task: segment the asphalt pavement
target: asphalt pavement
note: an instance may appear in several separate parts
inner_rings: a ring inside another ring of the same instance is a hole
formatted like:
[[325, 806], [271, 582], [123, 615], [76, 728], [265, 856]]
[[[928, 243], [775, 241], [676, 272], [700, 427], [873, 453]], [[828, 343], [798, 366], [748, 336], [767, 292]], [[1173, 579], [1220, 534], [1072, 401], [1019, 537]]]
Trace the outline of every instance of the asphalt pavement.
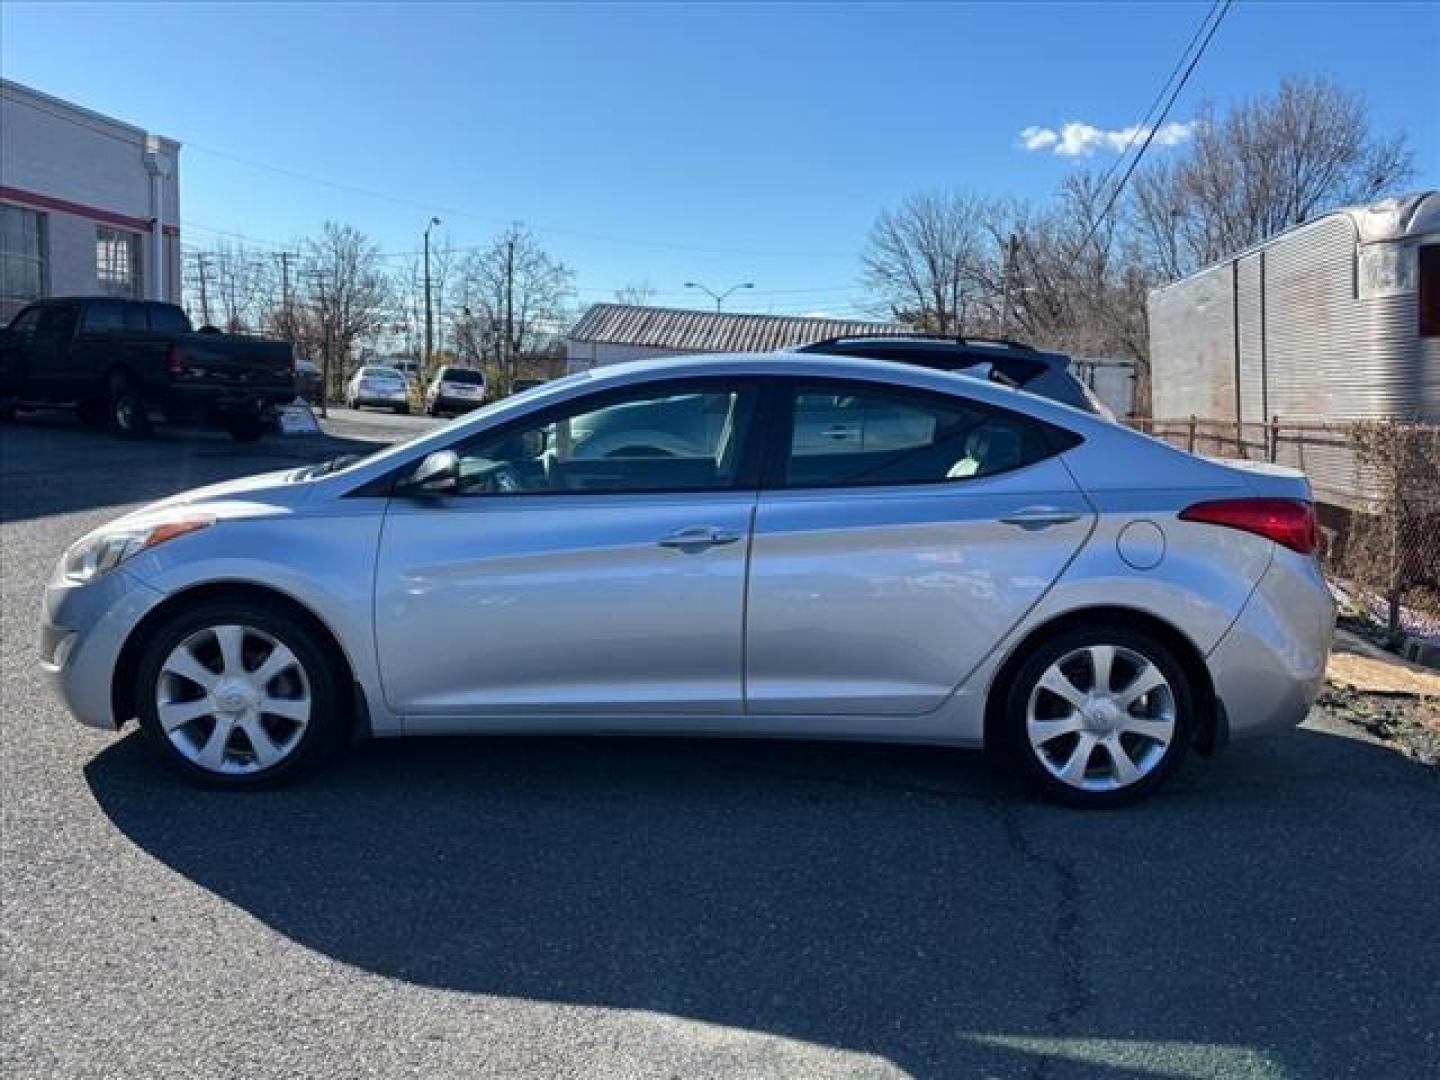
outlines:
[[148, 443], [122, 443], [54, 416], [0, 426], [0, 826], [0, 1069], [14, 1076], [995, 1077], [1423, 1077], [1440, 1075], [1440, 777], [1318, 710], [1297, 732], [1194, 760], [1159, 798], [1116, 813], [1078, 813], [1044, 805], [978, 755], [930, 749], [768, 742], [536, 739], [421, 740], [363, 745], [319, 777], [283, 791], [230, 796], [188, 788], [150, 760], [133, 729], [114, 735], [80, 728], [45, 689], [34, 658], [35, 617], [44, 580], [69, 541], [115, 514], [184, 487], [364, 448], [425, 428], [426, 419], [336, 412], [324, 435], [237, 446], [221, 435], [164, 432]]

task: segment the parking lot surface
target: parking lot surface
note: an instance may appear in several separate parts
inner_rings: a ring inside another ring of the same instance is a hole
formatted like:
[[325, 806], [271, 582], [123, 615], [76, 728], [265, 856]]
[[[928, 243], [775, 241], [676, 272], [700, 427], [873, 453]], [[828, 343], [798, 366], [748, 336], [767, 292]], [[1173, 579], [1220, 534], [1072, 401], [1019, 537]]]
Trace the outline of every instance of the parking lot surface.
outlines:
[[931, 749], [714, 741], [503, 739], [367, 744], [315, 779], [278, 792], [225, 795], [188, 788], [150, 760], [132, 728], [115, 736], [78, 727], [46, 690], [33, 655], [41, 589], [62, 549], [82, 532], [135, 505], [199, 483], [308, 461], [424, 430], [426, 419], [335, 410], [326, 435], [237, 446], [220, 435], [165, 432], [147, 443], [122, 443], [55, 416], [0, 427], [3, 587], [0, 751], [3, 1070], [16, 1076], [1065, 1077], [1419, 1077], [1440, 1075], [1440, 777], [1318, 710], [1297, 732], [1194, 760], [1162, 796], [1123, 812], [1082, 814], [1042, 805], [977, 755]]

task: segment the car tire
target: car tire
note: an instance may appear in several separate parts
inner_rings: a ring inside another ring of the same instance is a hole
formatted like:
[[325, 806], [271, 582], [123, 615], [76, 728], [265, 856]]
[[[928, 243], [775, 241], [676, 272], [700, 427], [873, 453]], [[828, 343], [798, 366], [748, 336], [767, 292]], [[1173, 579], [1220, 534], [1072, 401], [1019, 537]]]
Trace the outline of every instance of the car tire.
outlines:
[[1042, 641], [1022, 662], [1008, 683], [1003, 704], [1004, 738], [1010, 755], [1028, 782], [1046, 798], [1074, 807], [1099, 808], [1128, 804], [1152, 794], [1179, 767], [1189, 749], [1196, 723], [1196, 700], [1190, 677], [1169, 646], [1156, 636], [1141, 629], [1108, 623], [1071, 628]]
[[408, 415], [410, 411], [410, 407], [407, 405], [403, 405], [394, 407], [394, 413], [401, 415]]
[[254, 442], [260, 439], [264, 431], [264, 422], [259, 416], [241, 415], [227, 418], [226, 428], [234, 441], [244, 443]]
[[[166, 764], [190, 781], [210, 788], [247, 789], [276, 786], [311, 771], [333, 755], [344, 742], [346, 712], [343, 708], [344, 679], [331, 651], [311, 627], [280, 606], [261, 601], [216, 599], [179, 611], [150, 633], [136, 667], [133, 695], [144, 738]], [[279, 711], [272, 713], [264, 710], [267, 703]]]
[[135, 383], [126, 376], [117, 376], [111, 380], [107, 412], [110, 429], [115, 434], [126, 439], [142, 439], [150, 436], [151, 430], [147, 404]]

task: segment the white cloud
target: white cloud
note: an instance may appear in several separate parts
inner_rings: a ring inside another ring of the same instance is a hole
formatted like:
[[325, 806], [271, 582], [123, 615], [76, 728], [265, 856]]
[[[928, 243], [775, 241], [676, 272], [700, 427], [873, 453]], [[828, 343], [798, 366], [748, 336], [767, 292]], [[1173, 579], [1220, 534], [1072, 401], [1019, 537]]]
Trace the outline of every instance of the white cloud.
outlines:
[[1058, 135], [1051, 129], [1034, 126], [1029, 126], [1020, 133], [1021, 142], [1024, 148], [1031, 151], [1043, 149], [1052, 145], [1058, 140]]
[[[1027, 127], [1020, 134], [1020, 145], [1027, 151], [1050, 151], [1059, 156], [1070, 157], [1088, 157], [1101, 150], [1122, 154], [1128, 146], [1141, 144], [1151, 133], [1152, 128], [1136, 125], [1115, 129], [1103, 129], [1086, 123], [1071, 121], [1064, 124], [1058, 129], [1036, 126]], [[1179, 122], [1171, 121], [1154, 131], [1153, 145], [1176, 146], [1189, 140], [1193, 135], [1198, 122]]]

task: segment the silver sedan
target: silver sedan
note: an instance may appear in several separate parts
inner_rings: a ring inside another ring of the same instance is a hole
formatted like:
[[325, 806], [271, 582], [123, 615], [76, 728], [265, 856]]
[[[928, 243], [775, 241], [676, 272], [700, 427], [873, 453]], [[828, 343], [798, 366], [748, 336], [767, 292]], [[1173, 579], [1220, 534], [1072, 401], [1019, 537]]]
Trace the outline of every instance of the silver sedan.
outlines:
[[64, 556], [45, 595], [40, 658], [72, 712], [84, 723], [112, 730], [135, 718], [160, 756], [192, 779], [229, 788], [275, 784], [318, 764], [355, 735], [572, 732], [841, 738], [1004, 749], [1042, 793], [1080, 805], [1118, 803], [1155, 790], [1193, 748], [1293, 726], [1304, 717], [1323, 679], [1335, 611], [1316, 564], [1314, 511], [1303, 475], [1270, 466], [1202, 459], [1062, 404], [963, 376], [868, 360], [776, 355], [701, 357], [618, 366], [559, 380], [372, 455], [230, 482], [168, 498], [81, 538]]

